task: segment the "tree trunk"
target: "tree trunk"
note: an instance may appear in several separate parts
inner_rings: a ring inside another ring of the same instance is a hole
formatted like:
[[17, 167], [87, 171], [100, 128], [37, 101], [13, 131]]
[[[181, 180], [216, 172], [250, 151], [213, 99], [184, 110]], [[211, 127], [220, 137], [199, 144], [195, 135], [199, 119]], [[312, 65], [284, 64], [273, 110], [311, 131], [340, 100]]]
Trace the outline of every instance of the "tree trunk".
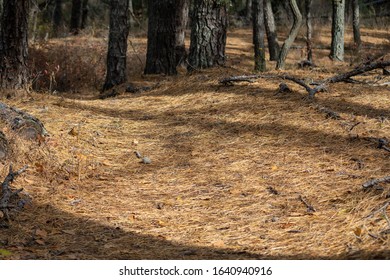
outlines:
[[344, 61], [344, 22], [345, 0], [333, 0], [333, 5], [332, 28], [332, 36], [330, 59], [335, 60]]
[[227, 8], [225, 2], [218, 0], [194, 0], [194, 7], [191, 16], [191, 38], [189, 56], [189, 65], [187, 69], [191, 71], [195, 69], [201, 69], [224, 64], [225, 60], [226, 35], [227, 29]]
[[28, 47], [28, 26], [29, 4], [29, 0], [21, 0], [17, 1], [9, 0], [4, 0], [4, 7], [2, 19], [0, 38], [0, 87], [3, 89], [16, 89], [25, 88], [28, 83], [28, 71], [27, 67]]
[[353, 13], [353, 26], [354, 42], [357, 49], [358, 50], [360, 50], [362, 44], [360, 30], [360, 17], [359, 6], [359, 2], [358, 0], [354, 0], [352, 1]]
[[189, 8], [190, 0], [178, 0], [177, 3], [177, 7], [176, 12], [177, 10], [176, 21], [176, 31], [175, 48], [176, 64], [177, 66], [184, 63], [185, 59], [187, 58], [187, 54], [185, 46], [185, 30], [187, 26], [188, 20]]
[[88, 0], [83, 0], [82, 5], [82, 9], [81, 22], [80, 27], [81, 29], [85, 29], [87, 25], [88, 18], [88, 14], [89, 10]]
[[253, 21], [253, 35], [254, 53], [255, 67], [255, 71], [262, 71], [262, 72], [266, 71], [265, 50], [264, 39], [265, 35], [264, 18], [264, 4], [263, 0], [253, 0], [252, 5], [253, 13], [252, 17]]
[[177, 74], [176, 67], [175, 47], [176, 45], [176, 18], [177, 14], [176, 10], [178, 1], [166, 0], [154, 1], [156, 0], [149, 0], [148, 5], [148, 34], [147, 53], [146, 64], [144, 72], [146, 74], [162, 74], [173, 75]]
[[128, 18], [129, 18], [128, 7], [128, 0], [111, 0], [110, 5], [110, 23], [109, 38], [107, 58], [107, 67], [106, 78], [103, 90], [109, 89], [126, 81], [126, 63], [127, 43], [127, 39], [129, 31]]
[[307, 55], [307, 60], [311, 62], [312, 62], [313, 59], [312, 54], [312, 21], [311, 16], [312, 18], [311, 11], [311, 6], [312, 0], [305, 0], [306, 18], [306, 35]]
[[135, 20], [134, 16], [133, 1], [131, 0], [129, 0], [129, 15], [130, 13], [129, 19], [129, 23], [130, 29], [134, 28], [135, 26]]
[[250, 0], [246, 0], [246, 17], [248, 21], [249, 22], [250, 22], [252, 15], [252, 2], [254, 1]]
[[79, 32], [81, 24], [82, 5], [82, 1], [80, 0], [72, 0], [71, 20], [70, 21], [70, 32], [75, 35], [77, 35]]
[[295, 39], [298, 33], [302, 23], [302, 16], [299, 10], [299, 8], [296, 2], [296, 0], [289, 0], [289, 1], [293, 16], [293, 24], [288, 37], [285, 41], [280, 52], [276, 67], [277, 70], [283, 69], [285, 65], [285, 61], [289, 50]]
[[61, 28], [62, 23], [63, 19], [62, 4], [63, 1], [61, 0], [56, 0], [55, 3], [55, 5], [53, 13], [53, 33], [54, 37], [58, 37], [59, 35], [59, 31]]
[[272, 8], [271, 0], [264, 0], [264, 16], [265, 26], [267, 37], [269, 52], [271, 62], [272, 61], [276, 61], [278, 58], [280, 50], [280, 47], [277, 41], [277, 36], [275, 22], [273, 13]]

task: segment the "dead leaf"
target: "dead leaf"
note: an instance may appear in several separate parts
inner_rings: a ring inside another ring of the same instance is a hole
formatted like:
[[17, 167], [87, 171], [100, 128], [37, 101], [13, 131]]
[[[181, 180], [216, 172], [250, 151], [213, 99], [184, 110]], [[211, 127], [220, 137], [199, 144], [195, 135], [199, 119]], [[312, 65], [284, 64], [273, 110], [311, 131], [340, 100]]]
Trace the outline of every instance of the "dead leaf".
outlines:
[[167, 223], [161, 220], [159, 220], [158, 223], [159, 226], [162, 227], [168, 226], [167, 225]]
[[274, 171], [278, 170], [278, 167], [275, 165], [274, 164], [271, 168], [272, 171]]

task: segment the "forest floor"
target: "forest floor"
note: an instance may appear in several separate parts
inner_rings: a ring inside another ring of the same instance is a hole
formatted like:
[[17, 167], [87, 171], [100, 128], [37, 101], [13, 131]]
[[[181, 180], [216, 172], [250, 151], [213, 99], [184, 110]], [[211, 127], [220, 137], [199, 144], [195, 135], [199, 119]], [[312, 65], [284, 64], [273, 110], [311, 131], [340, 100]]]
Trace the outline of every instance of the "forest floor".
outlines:
[[[24, 189], [24, 196], [30, 197], [31, 203], [14, 217], [9, 227], [0, 229], [0, 258], [15, 259], [353, 259], [390, 258], [390, 237], [385, 216], [375, 211], [385, 203], [390, 195], [390, 185], [385, 185], [364, 191], [361, 185], [369, 179], [390, 175], [389, 153], [362, 137], [390, 138], [390, 87], [340, 83], [330, 86], [327, 92], [319, 93], [314, 102], [307, 101], [304, 89], [287, 81], [293, 92], [277, 94], [279, 79], [259, 79], [252, 83], [239, 83], [229, 87], [219, 84], [220, 78], [250, 73], [253, 66], [250, 28], [230, 31], [227, 48], [227, 66], [187, 74], [183, 68], [177, 77], [145, 76], [141, 74], [146, 45], [145, 36], [132, 37], [129, 49], [129, 83], [140, 86], [159, 84], [153, 90], [132, 94], [119, 87], [120, 96], [103, 100], [97, 98], [98, 91], [81, 76], [83, 64], [70, 61], [57, 72], [74, 70], [85, 88], [63, 96], [57, 93], [30, 93], [26, 98], [3, 101], [33, 114], [43, 122], [51, 136], [39, 144], [22, 142], [14, 135], [12, 157], [0, 164], [2, 179], [7, 174], [9, 162], [17, 169], [28, 163], [29, 169], [17, 178], [12, 186]], [[332, 63], [327, 57], [329, 50], [321, 48], [314, 50], [316, 68], [299, 70], [296, 63], [304, 58], [302, 48], [294, 48], [290, 53], [284, 73], [316, 81], [353, 68], [350, 64], [360, 60], [353, 51], [347, 51], [346, 63]], [[65, 48], [69, 53], [78, 48], [88, 54], [95, 50], [97, 67], [93, 67], [97, 84], [103, 84], [105, 42], [102, 38], [80, 37], [48, 41], [35, 47], [49, 55]], [[377, 53], [390, 47], [390, 31], [363, 29], [364, 55]], [[390, 78], [381, 75], [380, 70], [363, 76], [360, 80], [387, 82]], [[323, 106], [339, 113], [342, 119], [327, 118], [317, 105]], [[135, 150], [149, 157], [152, 164], [142, 164], [135, 154]], [[316, 37], [316, 46], [329, 46], [330, 37]], [[80, 55], [78, 59], [87, 67], [93, 63]], [[267, 67], [272, 70], [276, 64], [270, 62]], [[294, 46], [305, 46], [301, 39]]]

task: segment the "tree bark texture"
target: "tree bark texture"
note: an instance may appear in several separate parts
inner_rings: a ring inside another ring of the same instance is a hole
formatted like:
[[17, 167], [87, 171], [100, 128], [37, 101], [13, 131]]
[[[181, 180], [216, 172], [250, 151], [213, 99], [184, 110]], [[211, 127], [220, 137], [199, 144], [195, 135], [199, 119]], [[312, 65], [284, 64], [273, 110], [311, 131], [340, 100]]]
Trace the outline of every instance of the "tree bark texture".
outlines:
[[312, 19], [311, 8], [312, 0], [305, 0], [306, 20], [306, 35], [307, 55], [307, 60], [311, 62], [313, 61], [312, 50]]
[[272, 5], [271, 0], [264, 0], [264, 16], [265, 26], [267, 37], [269, 52], [271, 62], [272, 61], [277, 61], [279, 55], [280, 49], [280, 47], [277, 41], [277, 35], [275, 21], [272, 9]]
[[177, 26], [176, 15], [177, 17], [177, 5], [179, 1], [171, 0], [162, 0], [158, 1], [152, 0], [148, 0], [148, 34], [147, 53], [146, 64], [144, 72], [146, 74], [162, 74], [173, 75], [177, 74], [176, 67], [176, 58], [175, 54]]
[[265, 36], [264, 17], [264, 0], [253, 0], [252, 5], [253, 13], [252, 17], [253, 21], [253, 35], [254, 53], [255, 67], [255, 71], [259, 71], [263, 72], [266, 71], [265, 49], [264, 40]]
[[63, 22], [63, 13], [62, 6], [63, 0], [56, 0], [55, 3], [55, 5], [53, 13], [53, 33], [54, 37], [58, 37], [59, 36], [59, 32], [61, 28], [61, 26]]
[[107, 65], [106, 78], [103, 90], [109, 89], [126, 81], [126, 63], [127, 45], [127, 41], [129, 30], [128, 19], [129, 21], [128, 4], [128, 0], [111, 0], [110, 5], [110, 26], [107, 59]]
[[177, 2], [177, 6], [176, 11], [177, 11], [176, 20], [176, 36], [175, 43], [176, 61], [176, 65], [183, 64], [187, 56], [187, 54], [185, 46], [185, 30], [187, 26], [188, 22], [189, 8], [190, 0], [179, 0], [175, 2]]
[[72, 0], [72, 6], [70, 24], [70, 32], [75, 35], [76, 35], [79, 33], [81, 24], [82, 6], [82, 0]]
[[16, 89], [25, 88], [28, 83], [28, 70], [27, 66], [28, 50], [28, 27], [29, 5], [29, 0], [20, 0], [16, 1], [12, 0], [4, 0], [4, 8], [1, 21], [0, 46], [0, 87], [4, 89]]
[[354, 42], [357, 49], [360, 50], [362, 44], [360, 30], [360, 20], [359, 1], [357, 0], [352, 0], [353, 15], [353, 28]]
[[225, 61], [226, 34], [228, 21], [227, 20], [227, 10], [226, 3], [218, 0], [194, 0], [193, 3], [194, 7], [191, 16], [191, 38], [189, 56], [189, 63], [188, 70], [200, 69], [212, 67], [218, 65], [223, 65]]
[[285, 41], [281, 49], [277, 63], [276, 68], [278, 70], [283, 69], [285, 65], [285, 61], [289, 50], [295, 39], [298, 33], [302, 23], [302, 16], [301, 14], [298, 6], [296, 0], [289, 0], [289, 3], [292, 11], [293, 17], [293, 24], [288, 37]]
[[343, 61], [344, 59], [344, 33], [345, 17], [344, 12], [345, 14], [345, 0], [333, 0], [333, 5], [332, 28], [332, 35], [331, 48], [330, 57], [332, 60], [336, 60]]

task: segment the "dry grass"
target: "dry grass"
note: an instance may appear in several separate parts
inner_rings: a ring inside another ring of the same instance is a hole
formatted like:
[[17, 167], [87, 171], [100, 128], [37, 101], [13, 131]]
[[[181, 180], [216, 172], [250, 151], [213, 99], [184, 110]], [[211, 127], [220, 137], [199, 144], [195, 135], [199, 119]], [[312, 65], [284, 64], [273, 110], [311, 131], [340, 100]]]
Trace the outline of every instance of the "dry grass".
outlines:
[[[45, 144], [29, 147], [19, 141], [12, 161], [18, 166], [27, 163], [32, 167], [15, 181], [14, 187], [24, 187], [32, 198], [32, 204], [16, 216], [9, 229], [2, 229], [0, 233], [0, 247], [9, 250], [13, 259], [248, 259], [254, 258], [285, 259], [301, 259], [390, 258], [390, 238], [382, 232], [387, 223], [380, 214], [365, 219], [374, 209], [384, 203], [389, 192], [388, 184], [383, 190], [362, 191], [361, 184], [370, 178], [388, 175], [390, 170], [389, 154], [362, 140], [356, 140], [354, 136], [390, 137], [389, 88], [344, 84], [333, 85], [328, 93], [320, 93], [316, 102], [340, 113], [344, 121], [328, 119], [303, 98], [306, 92], [292, 84], [293, 94], [275, 95], [279, 81], [259, 80], [254, 83], [223, 87], [217, 83], [221, 77], [249, 72], [252, 67], [250, 30], [234, 30], [230, 35], [228, 43], [229, 67], [212, 69], [188, 75], [184, 71], [176, 77], [142, 77], [138, 61], [134, 57], [129, 64], [134, 70], [128, 77], [136, 84], [149, 84], [162, 81], [157, 89], [141, 94], [124, 94], [115, 99], [99, 100], [80, 100], [33, 94], [30, 99], [10, 103], [35, 115], [43, 121], [51, 136]], [[320, 68], [310, 71], [297, 70], [295, 64], [301, 55], [300, 50], [293, 50], [288, 61], [289, 74], [317, 80], [347, 68], [347, 64], [334, 65], [327, 60], [325, 50], [317, 50], [315, 54]], [[153, 164], [143, 165], [133, 154], [135, 150], [150, 157]], [[298, 197], [301, 196], [317, 210], [309, 213]], [[350, 133], [345, 126], [346, 122], [361, 122]], [[8, 161], [1, 164], [2, 175], [6, 174]], [[138, 50], [144, 50], [144, 39], [139, 39]], [[364, 79], [374, 79], [375, 73]]]

